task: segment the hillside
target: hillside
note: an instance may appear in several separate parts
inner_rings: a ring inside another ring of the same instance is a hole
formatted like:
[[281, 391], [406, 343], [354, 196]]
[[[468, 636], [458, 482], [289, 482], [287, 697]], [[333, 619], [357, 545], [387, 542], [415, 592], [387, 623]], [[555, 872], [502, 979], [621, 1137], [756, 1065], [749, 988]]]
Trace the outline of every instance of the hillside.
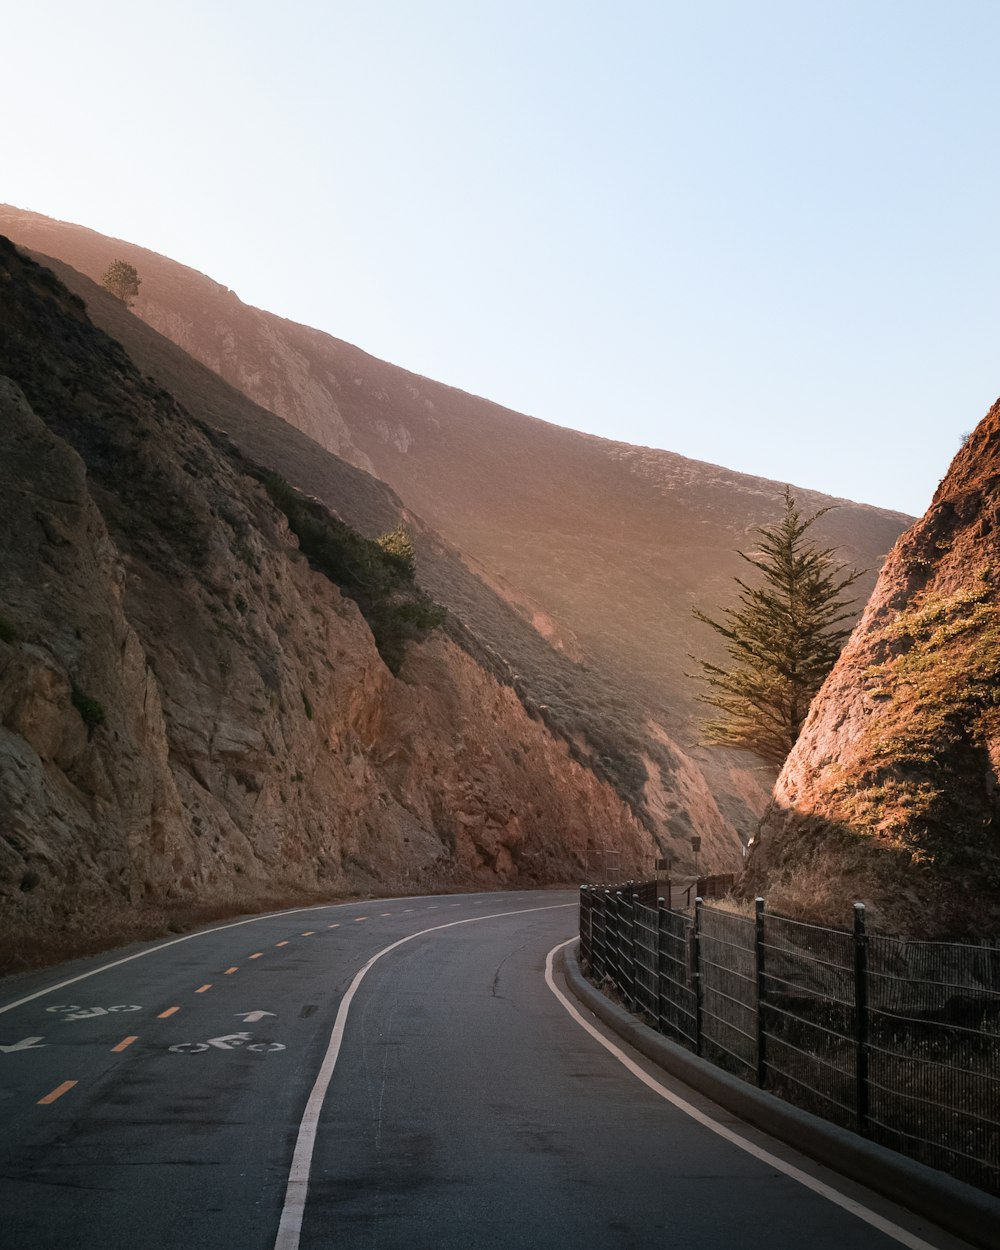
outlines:
[[[91, 324], [82, 305], [51, 274], [0, 240], [0, 606], [0, 965], [103, 946], [198, 916], [346, 892], [578, 880], [586, 872], [588, 844], [596, 829], [632, 863], [648, 862], [653, 843], [615, 792], [570, 758], [568, 746], [529, 715], [516, 695], [440, 629], [407, 646], [399, 678], [385, 665], [351, 590], [311, 566], [261, 480], [263, 470], [159, 385], [141, 374], [120, 346]], [[322, 506], [302, 501], [320, 525], [336, 528]]]
[[[114, 255], [134, 262], [143, 279], [135, 317], [112, 329], [139, 359], [139, 317], [260, 405], [392, 488], [407, 509], [477, 575], [476, 601], [484, 584], [494, 595], [474, 627], [517, 676], [529, 700], [630, 802], [647, 824], [683, 859], [688, 835], [695, 831], [724, 849], [717, 866], [735, 867], [738, 831], [747, 832], [762, 809], [773, 775], [754, 758], [700, 748], [688, 655], [716, 645], [690, 618], [693, 603], [712, 611], [728, 595], [740, 562], [734, 551], [751, 541], [753, 528], [777, 514], [783, 485], [662, 452], [594, 438], [546, 424], [377, 360], [348, 343], [244, 305], [233, 292], [191, 270], [141, 248], [16, 209], [0, 208], [0, 231], [96, 279]], [[823, 542], [840, 547], [842, 558], [872, 571], [858, 593], [862, 604], [882, 559], [909, 520], [899, 515], [843, 501], [818, 526]], [[454, 592], [438, 580], [430, 589], [461, 616], [467, 614], [471, 582]], [[62, 274], [85, 297], [99, 323], [114, 316], [82, 282]], [[510, 623], [514, 613], [553, 645], [543, 653]], [[827, 498], [799, 488], [796, 494], [806, 509], [830, 504]], [[146, 359], [141, 368], [158, 377], [158, 362]]]
[[1000, 402], [996, 403], [955, 458], [926, 515], [898, 543], [886, 563], [866, 612], [814, 703], [801, 736], [783, 768], [775, 792], [775, 802], [752, 853], [748, 889], [765, 889], [774, 909], [842, 922], [845, 898], [869, 903], [878, 925], [913, 935], [977, 937], [996, 931], [1000, 918], [1000, 475]]

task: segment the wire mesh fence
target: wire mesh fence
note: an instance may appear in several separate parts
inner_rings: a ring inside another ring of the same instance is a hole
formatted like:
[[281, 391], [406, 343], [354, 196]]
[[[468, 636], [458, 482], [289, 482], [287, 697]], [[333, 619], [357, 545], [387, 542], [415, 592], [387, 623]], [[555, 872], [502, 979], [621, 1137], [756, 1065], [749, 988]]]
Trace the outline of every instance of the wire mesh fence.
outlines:
[[1000, 1194], [1000, 944], [968, 945], [914, 941], [866, 932], [863, 905], [855, 905], [853, 930], [824, 927], [768, 914], [759, 899], [754, 917], [696, 903], [692, 914], [673, 910], [631, 884], [581, 889], [581, 961], [585, 972], [605, 988], [613, 987], [630, 1007], [667, 1036], [726, 1069], [794, 1103], [995, 1194]]
[[858, 1020], [855, 1001], [854, 936], [850, 933], [769, 915], [760, 910], [761, 967], [760, 1006], [764, 1054], [762, 1075], [769, 1089], [815, 1113], [850, 1128], [858, 1128]]
[[755, 960], [755, 927], [753, 921], [721, 910], [697, 906], [695, 928], [701, 1031], [701, 1055], [741, 1076], [755, 1076], [757, 1064], [757, 982]]
[[1000, 1187], [1000, 948], [910, 941], [874, 934], [868, 939], [867, 960], [868, 1000], [868, 1132], [876, 1140], [996, 1193]]

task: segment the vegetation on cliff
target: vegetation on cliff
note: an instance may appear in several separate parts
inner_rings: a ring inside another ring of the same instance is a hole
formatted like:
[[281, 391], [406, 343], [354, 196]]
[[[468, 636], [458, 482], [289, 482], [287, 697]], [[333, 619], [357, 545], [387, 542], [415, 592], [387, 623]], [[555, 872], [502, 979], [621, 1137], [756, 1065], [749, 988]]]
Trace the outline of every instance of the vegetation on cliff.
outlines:
[[370, 627], [381, 656], [394, 675], [400, 672], [406, 643], [424, 638], [429, 631], [445, 622], [445, 613], [416, 582], [416, 562], [411, 538], [403, 527], [398, 527], [371, 541], [331, 515], [322, 504], [294, 489], [280, 474], [268, 472], [262, 477], [269, 496], [284, 515], [310, 562], [358, 604]]
[[990, 743], [1000, 738], [1000, 607], [992, 600], [997, 570], [983, 565], [977, 576], [983, 586], [948, 594], [922, 593], [892, 624], [885, 637], [900, 648], [898, 652], [863, 673], [870, 698], [885, 702], [884, 712], [866, 734], [868, 769], [833, 794], [843, 794], [845, 817], [876, 832], [888, 846], [906, 851], [914, 864], [943, 867], [964, 863], [974, 873], [995, 871], [997, 865], [983, 858], [984, 844], [996, 842], [991, 825], [996, 803], [981, 781], [991, 772]]

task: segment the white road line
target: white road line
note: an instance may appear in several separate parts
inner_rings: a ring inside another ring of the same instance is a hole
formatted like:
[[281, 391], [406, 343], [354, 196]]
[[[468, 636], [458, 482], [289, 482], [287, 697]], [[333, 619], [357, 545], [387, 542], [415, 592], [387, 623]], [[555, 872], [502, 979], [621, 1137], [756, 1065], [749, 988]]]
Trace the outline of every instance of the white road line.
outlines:
[[911, 1250], [939, 1250], [934, 1246], [845, 1195], [724, 1126], [661, 1084], [628, 1057], [622, 1050], [587, 1021], [556, 985], [553, 976], [553, 961], [556, 954], [577, 939], [573, 938], [554, 947], [546, 956], [545, 981], [551, 991], [574, 1020], [647, 1087], [707, 1129], [771, 1167], [794, 1180], [862, 1220]]
[[355, 975], [341, 1001], [335, 1021], [327, 1051], [308, 1100], [299, 1129], [274, 1250], [298, 1250], [308, 1188], [309, 1176], [322, 1105], [338, 1059], [348, 1014], [354, 995], [371, 967], [385, 955], [416, 938], [444, 929], [491, 919], [578, 906], [575, 901], [567, 904], [553, 905], [482, 915], [433, 926], [397, 940], [374, 954]]
[[[37, 991], [0, 1007], [1, 1014], [41, 997], [67, 987], [90, 977], [132, 961], [193, 939], [248, 924], [298, 913], [358, 906], [357, 902], [316, 905], [285, 910], [261, 915], [185, 935], [106, 964]], [[410, 895], [378, 901], [384, 902], [403, 901], [414, 901]]]

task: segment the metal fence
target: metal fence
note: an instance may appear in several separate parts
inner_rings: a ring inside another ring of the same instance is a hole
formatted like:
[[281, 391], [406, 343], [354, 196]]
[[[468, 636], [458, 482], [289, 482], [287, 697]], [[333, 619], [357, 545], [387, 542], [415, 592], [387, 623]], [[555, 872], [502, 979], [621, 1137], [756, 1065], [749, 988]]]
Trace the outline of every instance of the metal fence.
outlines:
[[707, 1059], [785, 1099], [991, 1192], [1000, 1195], [1000, 946], [921, 942], [866, 932], [863, 904], [855, 904], [853, 929], [840, 930], [768, 914], [759, 899], [753, 917], [696, 902], [692, 914], [669, 909], [662, 898], [655, 904], [636, 882], [617, 886], [585, 886], [580, 895], [581, 966], [596, 983], [612, 989], [653, 1027]]

